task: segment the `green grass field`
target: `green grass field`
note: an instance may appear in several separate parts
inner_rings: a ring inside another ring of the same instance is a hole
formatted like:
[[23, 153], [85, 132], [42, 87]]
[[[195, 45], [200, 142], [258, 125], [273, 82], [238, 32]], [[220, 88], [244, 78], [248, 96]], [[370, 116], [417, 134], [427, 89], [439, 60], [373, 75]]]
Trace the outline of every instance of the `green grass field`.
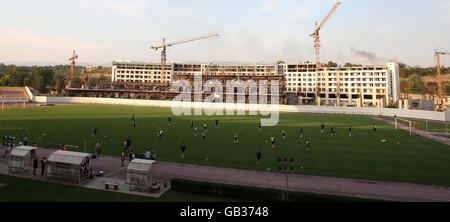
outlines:
[[[20, 137], [27, 135], [40, 146], [45, 147], [49, 142], [79, 145], [80, 148], [71, 150], [85, 152], [93, 152], [96, 139], [102, 142], [104, 154], [119, 155], [126, 137], [131, 137], [133, 152], [142, 154], [147, 148], [157, 150], [157, 160], [189, 163], [233, 168], [276, 171], [278, 167], [277, 159], [286, 157], [294, 159], [295, 172], [301, 174], [417, 183], [450, 186], [450, 178], [447, 173], [450, 168], [450, 151], [448, 146], [431, 140], [410, 136], [408, 132], [394, 129], [390, 126], [369, 117], [355, 116], [300, 114], [280, 114], [280, 121], [276, 127], [264, 127], [262, 132], [257, 131], [260, 116], [173, 116], [170, 109], [95, 105], [68, 105], [52, 107], [38, 107], [6, 110], [0, 113], [0, 135], [8, 135]], [[207, 123], [209, 131], [206, 142], [202, 141], [200, 135], [196, 137], [189, 124], [193, 118], [201, 132], [203, 123]], [[255, 165], [257, 149], [262, 149], [262, 165]], [[184, 161], [180, 157], [180, 146], [183, 141], [187, 145]], [[132, 113], [136, 114], [137, 130], [132, 129], [130, 120]], [[270, 143], [266, 143], [272, 135], [276, 137], [276, 149], [272, 149]], [[160, 141], [157, 135], [157, 127], [164, 128], [164, 136]], [[312, 152], [307, 154], [305, 146], [306, 139], [310, 139]], [[338, 136], [328, 136], [330, 126], [335, 126]], [[326, 126], [326, 134], [320, 134], [320, 126], [323, 122]], [[91, 131], [98, 126], [97, 138], [91, 137]], [[233, 137], [237, 132], [240, 144], [233, 144]], [[353, 130], [353, 137], [348, 137], [348, 128], [351, 123]], [[281, 137], [282, 128], [288, 134], [285, 142]], [[166, 119], [172, 115], [172, 125], [168, 126]], [[299, 131], [302, 126], [305, 138], [300, 138]], [[377, 133], [372, 132], [373, 124], [377, 124]], [[218, 129], [214, 123], [216, 118], [220, 120]]]

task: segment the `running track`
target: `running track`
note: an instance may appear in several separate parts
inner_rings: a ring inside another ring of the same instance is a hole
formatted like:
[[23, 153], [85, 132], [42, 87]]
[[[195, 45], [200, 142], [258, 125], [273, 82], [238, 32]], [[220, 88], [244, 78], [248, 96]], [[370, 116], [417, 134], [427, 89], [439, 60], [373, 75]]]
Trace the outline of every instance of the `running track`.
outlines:
[[[366, 181], [364, 180], [302, 175], [289, 175], [288, 180], [289, 191], [294, 191], [364, 198], [398, 201], [419, 202], [450, 202], [450, 187], [424, 185], [392, 182]], [[235, 169], [165, 162], [159, 161], [153, 166], [153, 179], [163, 182], [168, 181], [173, 178], [228, 184], [260, 187], [265, 188], [286, 189], [286, 175], [278, 173]], [[92, 161], [93, 167], [97, 170], [101, 170], [105, 171], [105, 175], [104, 179], [126, 179], [126, 169], [120, 166], [120, 158], [111, 156], [101, 156]], [[50, 149], [40, 148], [37, 154], [41, 159], [43, 155], [47, 156], [55, 150]], [[0, 164], [6, 164], [5, 158], [0, 158]], [[5, 148], [0, 148], [1, 157]]]

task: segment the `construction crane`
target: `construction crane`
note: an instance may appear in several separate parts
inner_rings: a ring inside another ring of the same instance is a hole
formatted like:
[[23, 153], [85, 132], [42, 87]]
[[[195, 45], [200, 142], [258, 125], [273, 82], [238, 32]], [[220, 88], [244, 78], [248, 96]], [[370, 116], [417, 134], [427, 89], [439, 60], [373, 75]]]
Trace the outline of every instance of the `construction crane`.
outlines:
[[78, 59], [78, 55], [76, 53], [74, 49], [73, 52], [72, 57], [69, 58], [68, 61], [71, 61], [70, 76], [70, 77], [68, 84], [70, 88], [70, 82], [74, 79], [75, 65], [75, 60]]
[[166, 54], [166, 48], [171, 46], [179, 44], [193, 41], [211, 37], [218, 36], [218, 33], [210, 33], [212, 34], [207, 34], [200, 36], [186, 39], [168, 43], [165, 42], [165, 37], [163, 37], [162, 42], [162, 44], [158, 46], [151, 46], [150, 48], [155, 50], [156, 51], [159, 49], [161, 49], [161, 74], [165, 74]]
[[319, 82], [320, 60], [320, 40], [319, 31], [339, 6], [342, 3], [338, 0], [333, 7], [328, 13], [322, 20], [318, 26], [318, 24], [317, 20], [315, 23], [315, 28], [314, 32], [309, 35], [314, 38], [314, 42], [316, 61], [316, 73], [317, 81], [316, 92], [318, 100], [318, 104], [320, 107], [320, 89]]
[[437, 62], [437, 74], [438, 92], [438, 103], [436, 106], [436, 110], [439, 111], [443, 111], [446, 109], [443, 104], [442, 93], [442, 87], [440, 63], [440, 55], [450, 55], [450, 52], [440, 52], [436, 50], [435, 49], [435, 54]]

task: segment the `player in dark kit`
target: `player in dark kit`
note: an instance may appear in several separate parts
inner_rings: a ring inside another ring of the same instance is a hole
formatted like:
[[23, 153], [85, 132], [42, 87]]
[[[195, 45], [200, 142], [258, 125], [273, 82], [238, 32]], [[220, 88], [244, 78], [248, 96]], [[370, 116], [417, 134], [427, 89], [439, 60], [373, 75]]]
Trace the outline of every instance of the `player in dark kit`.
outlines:
[[310, 142], [309, 138], [306, 142], [307, 153], [308, 152], [310, 152]]
[[321, 124], [321, 133], [325, 133], [324, 132], [325, 127], [324, 124]]
[[215, 122], [216, 127], [218, 127], [219, 122], [220, 121], [216, 119]]
[[184, 155], [186, 147], [184, 143], [182, 143], [181, 148], [181, 158], [184, 159]]
[[331, 131], [330, 129], [331, 133], [331, 134], [329, 135], [334, 136], [336, 135], [334, 128], [335, 127], [331, 127]]
[[300, 131], [300, 137], [303, 138], [303, 128], [301, 128]]
[[260, 121], [258, 124], [258, 131], [261, 132], [262, 130], [262, 125]]
[[190, 127], [193, 128], [194, 126], [194, 120], [191, 120], [191, 124]]
[[172, 124], [171, 123], [171, 117], [168, 117], [168, 125]]
[[374, 124], [373, 128], [374, 134], [376, 132], [377, 128], [375, 124]]
[[270, 138], [271, 140], [272, 148], [275, 148], [275, 139], [272, 135]]
[[96, 126], [91, 135], [91, 136], [96, 137], [97, 129], [97, 128]]
[[257, 150], [256, 156], [257, 160], [256, 158], [256, 164], [260, 165], [261, 156], [262, 156], [261, 150], [260, 148], [258, 152]]
[[352, 127], [350, 125], [349, 130], [349, 136], [352, 136]]
[[239, 143], [238, 140], [238, 136], [236, 133], [234, 136], [234, 141], [233, 142], [234, 144], [238, 144]]

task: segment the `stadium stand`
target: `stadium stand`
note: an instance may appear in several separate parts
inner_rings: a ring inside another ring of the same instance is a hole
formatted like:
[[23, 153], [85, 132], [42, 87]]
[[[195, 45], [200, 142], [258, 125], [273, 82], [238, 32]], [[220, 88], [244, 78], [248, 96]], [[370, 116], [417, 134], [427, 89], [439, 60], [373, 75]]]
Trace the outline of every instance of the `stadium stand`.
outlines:
[[25, 87], [0, 87], [0, 101], [21, 102], [27, 102], [30, 100], [31, 100], [27, 94]]

